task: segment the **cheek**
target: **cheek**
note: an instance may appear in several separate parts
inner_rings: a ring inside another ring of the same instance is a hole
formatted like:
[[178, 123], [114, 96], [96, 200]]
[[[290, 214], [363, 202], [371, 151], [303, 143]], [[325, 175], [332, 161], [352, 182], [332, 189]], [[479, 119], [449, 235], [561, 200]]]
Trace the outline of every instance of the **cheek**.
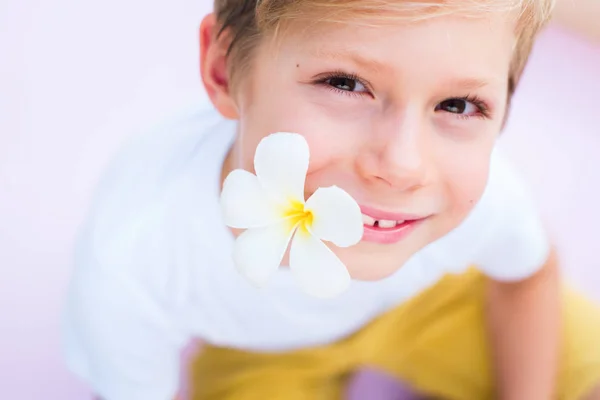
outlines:
[[439, 192], [445, 201], [446, 214], [454, 220], [464, 218], [479, 201], [485, 189], [487, 183], [492, 152], [496, 142], [497, 132], [495, 125], [489, 124], [482, 126], [472, 125], [478, 129], [469, 128], [464, 130], [473, 130], [469, 138], [447, 138], [442, 135], [437, 135], [433, 157], [438, 178]]
[[444, 176], [444, 180], [447, 198], [447, 210], [453, 219], [461, 220], [470, 212], [480, 199], [485, 189], [487, 183], [489, 167], [489, 157], [481, 156], [478, 158], [464, 158], [470, 162], [465, 162], [455, 158], [451, 164], [446, 170], [450, 173]]
[[310, 102], [302, 101], [299, 96], [288, 95], [280, 97], [256, 98], [252, 106], [242, 110], [240, 123], [240, 134], [245, 155], [246, 163], [251, 162], [256, 146], [260, 140], [269, 134], [282, 131], [302, 134], [308, 142], [311, 154], [309, 174], [325, 169], [330, 165], [342, 162], [350, 157], [356, 144], [357, 134], [348, 126], [340, 123], [339, 119], [326, 112]]

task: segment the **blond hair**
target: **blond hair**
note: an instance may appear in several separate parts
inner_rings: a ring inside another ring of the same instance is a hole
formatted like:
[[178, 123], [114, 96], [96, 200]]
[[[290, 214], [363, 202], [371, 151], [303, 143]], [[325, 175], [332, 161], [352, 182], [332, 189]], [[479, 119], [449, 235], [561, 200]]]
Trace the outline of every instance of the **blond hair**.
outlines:
[[455, 13], [467, 16], [477, 17], [490, 12], [503, 12], [515, 14], [515, 34], [517, 39], [509, 75], [508, 83], [509, 101], [521, 76], [534, 43], [535, 38], [544, 25], [549, 21], [555, 0], [215, 0], [214, 8], [217, 20], [220, 27], [219, 35], [226, 32], [230, 41], [229, 48], [230, 66], [236, 65], [236, 69], [230, 68], [230, 74], [235, 76], [239, 71], [251, 64], [252, 51], [263, 36], [277, 31], [282, 23], [296, 21], [300, 19], [323, 22], [344, 22], [350, 19], [354, 22], [362, 20], [374, 23], [388, 23], [400, 20], [417, 21]]

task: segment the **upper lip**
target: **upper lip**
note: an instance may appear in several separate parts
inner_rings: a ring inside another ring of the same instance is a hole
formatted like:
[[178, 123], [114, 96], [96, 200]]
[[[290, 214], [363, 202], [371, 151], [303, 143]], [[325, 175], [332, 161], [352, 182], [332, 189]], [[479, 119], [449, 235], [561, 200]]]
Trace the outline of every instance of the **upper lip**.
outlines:
[[400, 221], [404, 221], [419, 220], [427, 217], [422, 215], [402, 213], [390, 212], [382, 210], [367, 206], [360, 205], [361, 212], [366, 215], [370, 216], [376, 220]]

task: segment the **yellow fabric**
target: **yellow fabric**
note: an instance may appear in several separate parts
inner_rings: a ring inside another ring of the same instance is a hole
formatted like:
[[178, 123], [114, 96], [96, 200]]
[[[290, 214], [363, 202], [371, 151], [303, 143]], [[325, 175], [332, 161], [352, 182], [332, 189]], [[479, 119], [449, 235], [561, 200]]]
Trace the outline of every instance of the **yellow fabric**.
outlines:
[[[371, 366], [386, 371], [422, 393], [448, 400], [493, 399], [494, 388], [491, 369], [490, 348], [485, 330], [484, 300], [485, 278], [473, 269], [464, 274], [447, 276], [432, 288], [385, 314], [346, 339], [326, 346], [277, 354], [254, 353], [207, 346], [193, 363], [191, 381], [193, 400], [328, 400], [341, 398], [348, 377], [361, 366]], [[558, 385], [560, 400], [579, 400], [600, 381], [600, 310], [576, 293], [565, 290], [563, 297], [564, 317], [563, 354]]]

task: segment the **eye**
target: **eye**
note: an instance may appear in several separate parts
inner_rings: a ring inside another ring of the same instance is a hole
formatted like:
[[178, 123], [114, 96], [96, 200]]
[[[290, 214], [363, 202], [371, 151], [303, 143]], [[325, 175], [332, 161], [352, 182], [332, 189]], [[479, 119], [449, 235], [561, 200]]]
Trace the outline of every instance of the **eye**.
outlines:
[[366, 96], [374, 98], [372, 87], [369, 82], [358, 75], [348, 71], [336, 70], [317, 75], [312, 80], [312, 84], [330, 90], [337, 94], [360, 98]]
[[465, 118], [469, 118], [475, 116], [485, 118], [490, 118], [489, 108], [488, 108], [486, 103], [477, 97], [473, 96], [467, 96], [461, 97], [447, 99], [441, 102], [435, 107], [435, 111], [443, 111], [449, 113], [454, 114], [458, 117]]
[[335, 76], [327, 79], [324, 82], [334, 88], [342, 91], [351, 92], [367, 92], [366, 86], [356, 79], [351, 77], [339, 76]]
[[444, 100], [436, 106], [436, 111], [445, 111], [453, 114], [468, 115], [474, 115], [480, 111], [479, 107], [473, 103], [465, 99], [455, 98], [452, 99]]

